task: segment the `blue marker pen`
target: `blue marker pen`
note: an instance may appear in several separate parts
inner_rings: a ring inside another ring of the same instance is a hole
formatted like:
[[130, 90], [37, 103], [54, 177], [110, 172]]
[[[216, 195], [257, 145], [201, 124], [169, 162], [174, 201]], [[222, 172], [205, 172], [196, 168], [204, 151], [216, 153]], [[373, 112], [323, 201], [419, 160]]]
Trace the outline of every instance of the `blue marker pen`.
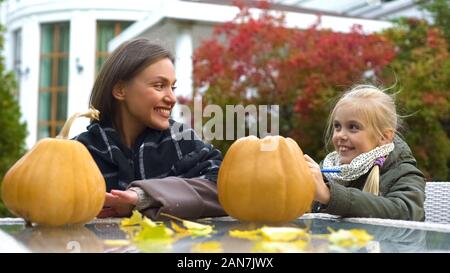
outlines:
[[321, 172], [324, 173], [339, 173], [342, 171], [339, 169], [321, 169]]

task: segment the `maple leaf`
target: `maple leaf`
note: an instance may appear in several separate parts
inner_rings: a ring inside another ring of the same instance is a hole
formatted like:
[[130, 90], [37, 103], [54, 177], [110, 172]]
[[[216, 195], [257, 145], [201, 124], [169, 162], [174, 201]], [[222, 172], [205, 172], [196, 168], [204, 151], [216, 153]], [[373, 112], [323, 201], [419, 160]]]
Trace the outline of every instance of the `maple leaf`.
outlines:
[[210, 234], [211, 234], [215, 232], [213, 228], [213, 226], [196, 223], [191, 221], [184, 220], [182, 221], [183, 225], [187, 228], [187, 230], [191, 236], [195, 237], [204, 236], [208, 236], [209, 238]]
[[142, 221], [143, 216], [142, 215], [139, 211], [135, 210], [133, 210], [132, 215], [130, 218], [124, 218], [121, 222], [121, 226], [131, 226], [140, 224]]
[[155, 227], [159, 225], [153, 221], [145, 216], [144, 216], [142, 220], [139, 224], [142, 225], [140, 226], [144, 228], [147, 227]]
[[137, 225], [132, 225], [134, 226], [120, 226], [120, 230], [122, 230], [127, 236], [127, 238], [133, 238], [141, 229], [141, 227]]
[[161, 213], [161, 215], [181, 222], [185, 228], [183, 228], [173, 222], [171, 224], [172, 228], [180, 234], [184, 235], [188, 234], [194, 237], [204, 236], [209, 237], [211, 233], [215, 233], [215, 231], [212, 225], [207, 225], [194, 222], [182, 219], [165, 213]]
[[357, 229], [345, 230], [341, 229], [337, 231], [330, 230], [332, 231], [328, 238], [330, 243], [339, 247], [348, 248], [365, 247], [367, 243], [373, 239], [373, 236], [367, 233], [367, 231], [361, 229]]
[[251, 240], [258, 240], [262, 238], [261, 232], [260, 229], [256, 229], [256, 230], [245, 231], [237, 230], [230, 230], [229, 233], [230, 236], [233, 237]]
[[[140, 213], [136, 210], [134, 210], [130, 218], [126, 218], [121, 221], [121, 229], [126, 232], [131, 241], [135, 244], [138, 249], [143, 252], [166, 252], [171, 250], [173, 241], [173, 231], [165, 226], [163, 222], [155, 222]], [[106, 243], [113, 244], [121, 244], [125, 242], [115, 242], [111, 241]]]
[[[163, 222], [155, 222], [148, 218], [137, 211], [133, 211], [132, 217], [121, 220], [121, 229], [127, 233], [130, 239], [139, 250], [143, 252], [166, 252], [171, 251], [173, 243], [180, 237], [176, 235], [197, 237], [200, 236], [210, 236], [214, 231], [213, 226], [207, 225], [185, 220], [165, 214], [161, 215], [181, 221], [184, 227], [181, 227], [175, 223], [171, 222], [172, 229], [168, 228]], [[203, 246], [198, 246], [198, 251], [208, 249], [213, 250], [214, 244], [206, 244]], [[115, 242], [111, 241], [106, 243], [113, 244], [123, 244], [126, 242]], [[217, 246], [213, 252], [220, 252]]]
[[235, 230], [229, 231], [229, 236], [240, 238], [252, 240], [256, 240], [263, 239], [267, 241], [279, 241], [284, 242], [298, 240], [309, 240], [310, 236], [306, 230], [298, 228], [288, 227], [269, 227], [265, 226], [259, 229], [246, 231]]
[[174, 222], [172, 220], [171, 225], [172, 229], [176, 231], [174, 232], [177, 232], [177, 234], [188, 235], [189, 235], [189, 231], [186, 229], [182, 227], [181, 227]]
[[143, 227], [141, 231], [132, 239], [135, 241], [137, 241], [151, 239], [170, 239], [174, 232], [167, 228], [163, 225], [159, 225], [157, 226], [149, 226]]
[[141, 225], [141, 230], [138, 234], [133, 237], [133, 241], [139, 250], [143, 252], [167, 252], [172, 249], [172, 245], [174, 241], [173, 236], [174, 232], [163, 224], [154, 225], [147, 223], [143, 222]]

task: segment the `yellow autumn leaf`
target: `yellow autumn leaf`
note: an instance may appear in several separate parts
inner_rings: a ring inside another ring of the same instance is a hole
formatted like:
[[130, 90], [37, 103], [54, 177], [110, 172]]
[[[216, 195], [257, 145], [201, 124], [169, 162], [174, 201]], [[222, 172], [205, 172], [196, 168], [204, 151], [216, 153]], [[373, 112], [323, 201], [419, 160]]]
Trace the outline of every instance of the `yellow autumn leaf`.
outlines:
[[186, 220], [184, 220], [175, 216], [164, 213], [162, 213], [159, 215], [172, 219], [182, 222], [182, 223], [186, 229], [186, 231], [182, 228], [172, 222], [172, 228], [180, 234], [184, 234], [182, 235], [188, 234], [194, 237], [203, 236], [207, 236], [208, 238], [211, 234], [215, 232], [213, 228], [213, 226], [209, 225], [201, 224], [194, 222]]
[[297, 240], [295, 241], [290, 242], [274, 241], [261, 241], [255, 244], [253, 248], [254, 253], [255, 252], [264, 252], [285, 253], [292, 253], [305, 252], [306, 247], [308, 246], [308, 242], [303, 240]]
[[360, 229], [353, 229], [349, 231], [353, 234], [352, 235], [357, 239], [357, 245], [361, 247], [366, 246], [369, 241], [373, 240], [373, 236], [369, 234], [366, 230]]
[[208, 236], [212, 233], [214, 232], [213, 227], [210, 225], [206, 225], [197, 223], [190, 221], [184, 220], [182, 221], [183, 225], [187, 228], [187, 230], [191, 236], [195, 237], [202, 236]]
[[261, 230], [260, 229], [256, 229], [256, 230], [243, 231], [239, 230], [230, 230], [229, 233], [230, 236], [233, 237], [251, 240], [258, 240], [262, 238]]
[[133, 210], [132, 215], [130, 218], [124, 218], [121, 222], [121, 226], [131, 226], [140, 224], [142, 221], [142, 215], [139, 211], [135, 210]]
[[135, 241], [141, 241], [151, 239], [168, 239], [172, 237], [173, 233], [174, 232], [163, 225], [158, 225], [156, 226], [146, 226], [142, 227], [141, 231], [132, 239]]
[[309, 237], [308, 233], [303, 229], [290, 227], [265, 227], [261, 228], [261, 233], [264, 239], [270, 241], [281, 241], [285, 242], [292, 241], [298, 239], [308, 239]]
[[176, 222], [171, 221], [171, 226], [174, 231], [178, 234], [185, 236], [185, 235], [189, 235], [189, 231], [186, 229], [182, 227], [181, 227], [175, 223]]
[[201, 230], [209, 228], [211, 228], [211, 226], [209, 225], [200, 224], [195, 222], [184, 220], [182, 222], [184, 226], [188, 229], [197, 229]]
[[209, 237], [212, 232], [213, 234], [213, 230], [211, 226], [210, 228], [202, 229], [203, 230], [197, 229], [189, 229], [189, 232], [192, 237], [197, 237], [204, 236]]
[[171, 251], [173, 246], [173, 240], [170, 238], [166, 239], [150, 239], [142, 240], [135, 242], [136, 247], [142, 252], [146, 252], [151, 253], [159, 252], [163, 253]]
[[126, 234], [127, 238], [132, 238], [141, 231], [141, 226], [134, 225], [132, 226], [120, 226], [120, 230], [121, 230]]
[[169, 228], [165, 226], [164, 226], [166, 234], [170, 236], [173, 236], [174, 234], [173, 230], [172, 230]]
[[359, 229], [345, 230], [341, 229], [331, 233], [328, 238], [330, 243], [340, 247], [348, 248], [357, 247], [362, 247], [366, 245], [369, 241], [373, 239], [373, 236], [367, 233], [367, 231]]
[[145, 227], [156, 227], [157, 225], [157, 223], [156, 223], [150, 219], [145, 216], [144, 216], [141, 222], [140, 221], [140, 225], [144, 228]]
[[222, 247], [220, 242], [214, 241], [208, 241], [210, 242], [205, 242], [194, 244], [191, 249], [191, 252], [202, 253], [222, 253], [223, 251]]
[[[123, 219], [120, 226], [121, 230], [125, 231], [130, 239], [139, 250], [143, 252], [169, 252], [172, 248], [173, 238], [174, 232], [162, 222], [155, 222], [135, 210], [134, 210], [131, 217]], [[125, 244], [125, 240], [122, 242], [115, 242], [111, 241], [105, 243], [107, 244]]]

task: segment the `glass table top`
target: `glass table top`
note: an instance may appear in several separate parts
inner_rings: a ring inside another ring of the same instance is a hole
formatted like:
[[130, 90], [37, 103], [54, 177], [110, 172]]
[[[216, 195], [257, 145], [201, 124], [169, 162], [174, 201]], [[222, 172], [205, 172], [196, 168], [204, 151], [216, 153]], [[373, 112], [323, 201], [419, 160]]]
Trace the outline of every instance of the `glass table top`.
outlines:
[[[306, 230], [311, 237], [301, 245], [292, 246], [284, 243], [273, 245], [269, 248], [262, 248], [256, 245], [262, 241], [231, 237], [229, 230], [255, 230], [265, 225], [253, 223], [242, 223], [230, 217], [226, 217], [203, 219], [196, 222], [214, 226], [215, 233], [207, 237], [198, 237], [186, 236], [170, 242], [137, 243], [130, 240], [129, 233], [120, 226], [121, 219], [114, 218], [106, 219], [97, 219], [83, 226], [58, 228], [48, 228], [36, 226], [30, 227], [26, 226], [23, 220], [14, 218], [6, 218], [0, 219], [0, 252], [120, 252], [170, 252], [179, 253], [202, 252], [244, 253], [261, 252], [357, 252], [407, 253], [412, 252], [450, 252], [450, 225], [416, 222], [363, 218], [342, 218], [325, 214], [306, 214], [296, 220], [282, 226], [300, 228]], [[353, 229], [364, 230], [373, 237], [365, 246], [345, 248], [336, 247], [324, 236], [332, 231]], [[171, 226], [167, 221], [165, 226]]]

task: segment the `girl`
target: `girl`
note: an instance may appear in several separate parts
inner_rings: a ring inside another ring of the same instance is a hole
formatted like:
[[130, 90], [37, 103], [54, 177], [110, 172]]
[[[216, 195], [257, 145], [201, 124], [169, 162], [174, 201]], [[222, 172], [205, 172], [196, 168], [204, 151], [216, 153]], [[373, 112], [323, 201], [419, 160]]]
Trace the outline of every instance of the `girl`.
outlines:
[[333, 214], [345, 217], [370, 217], [424, 221], [423, 205], [425, 196], [425, 183], [423, 174], [416, 167], [416, 162], [407, 144], [396, 135], [398, 124], [398, 119], [393, 98], [374, 86], [360, 85], [345, 93], [336, 104], [329, 118], [326, 138], [328, 143], [332, 141], [335, 151], [327, 155], [322, 164], [324, 169], [337, 169], [341, 172], [331, 172], [322, 174], [320, 166], [306, 154], [305, 158], [316, 182], [316, 193], [315, 198], [317, 202], [313, 207], [313, 211]]
[[167, 50], [144, 39], [137, 39], [125, 43], [114, 51], [103, 66], [95, 82], [90, 99], [90, 105], [100, 112], [99, 121], [91, 121], [86, 131], [75, 138], [87, 147], [100, 169], [106, 181], [107, 189], [105, 204], [98, 217], [113, 217], [130, 216], [132, 209], [137, 209], [152, 219], [158, 219], [162, 212], [183, 218], [196, 218], [225, 215], [218, 202], [216, 184], [217, 173], [222, 159], [221, 153], [211, 145], [203, 142], [195, 135], [194, 131], [170, 119], [170, 113], [176, 102], [174, 93], [176, 80], [173, 57]]

